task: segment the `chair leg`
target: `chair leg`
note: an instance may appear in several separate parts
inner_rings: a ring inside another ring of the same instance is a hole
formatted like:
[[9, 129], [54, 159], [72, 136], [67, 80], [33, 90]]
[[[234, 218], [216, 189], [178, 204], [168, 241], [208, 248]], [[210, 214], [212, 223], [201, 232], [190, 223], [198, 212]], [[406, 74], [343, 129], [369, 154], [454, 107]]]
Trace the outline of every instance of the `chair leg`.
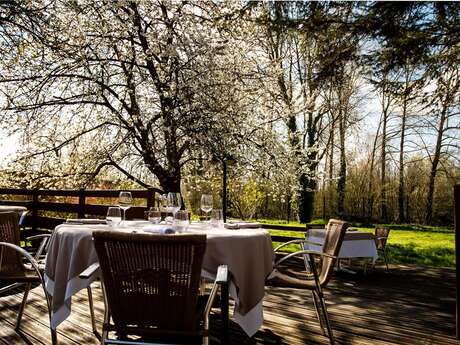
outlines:
[[320, 308], [318, 298], [315, 290], [312, 290], [312, 296], [313, 302], [318, 320], [320, 324], [320, 327], [322, 331], [323, 335], [327, 336], [325, 331], [323, 322], [320, 311], [319, 306]]
[[45, 300], [46, 298], [48, 312], [50, 325], [50, 331], [51, 335], [52, 345], [57, 345], [58, 343], [56, 330], [52, 328], [51, 324], [52, 318], [52, 307], [51, 298], [46, 289], [42, 278], [41, 284], [45, 295]]
[[56, 330], [52, 329], [51, 330], [51, 335], [52, 341], [52, 345], [58, 345], [57, 336]]
[[21, 321], [26, 303], [30, 289], [31, 289], [31, 283], [27, 283], [26, 285], [25, 283], [25, 289], [23, 298], [18, 312], [16, 326], [16, 331], [18, 331], [19, 330]]
[[110, 321], [110, 313], [105, 289], [104, 284], [101, 279], [101, 288], [103, 297], [104, 305], [104, 319], [102, 331], [101, 340], [101, 345], [105, 345], [106, 344], [106, 340], [108, 337], [108, 332], [106, 328], [106, 325], [108, 325]]
[[383, 254], [386, 267], [387, 272], [389, 269], [388, 264], [387, 255], [385, 250], [383, 250]]
[[325, 318], [326, 325], [330, 342], [331, 345], [334, 345], [334, 339], [333, 334], [328, 315], [326, 304], [324, 298], [325, 297], [321, 294], [318, 295], [318, 296], [320, 300], [320, 303], [324, 318]]
[[90, 286], [87, 287], [88, 299], [89, 305], [91, 318], [92, 330], [95, 335], [98, 336], [99, 334], [97, 330], [95, 319], [94, 311], [94, 307], [92, 295], [92, 291]]

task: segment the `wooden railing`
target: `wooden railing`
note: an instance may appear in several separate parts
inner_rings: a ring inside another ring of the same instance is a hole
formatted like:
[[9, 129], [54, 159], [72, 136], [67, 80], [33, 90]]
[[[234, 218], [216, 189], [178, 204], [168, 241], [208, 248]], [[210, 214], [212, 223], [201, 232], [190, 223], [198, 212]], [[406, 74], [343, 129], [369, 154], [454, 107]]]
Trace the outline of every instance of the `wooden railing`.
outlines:
[[[53, 229], [58, 225], [65, 221], [66, 218], [71, 217], [84, 218], [88, 216], [103, 217], [107, 214], [107, 208], [112, 205], [116, 205], [120, 190], [88, 190], [83, 188], [76, 190], [56, 190], [34, 189], [18, 189], [0, 188], [0, 205], [15, 205], [28, 207], [29, 213], [25, 220], [25, 225], [27, 229], [21, 237], [39, 233], [44, 229]], [[149, 188], [144, 190], [130, 190], [134, 200], [134, 204], [136, 204], [136, 199], [145, 199], [145, 206], [132, 206], [126, 213], [127, 219], [138, 218], [143, 218], [145, 210], [155, 205], [155, 193], [162, 193], [161, 189], [153, 188]], [[109, 204], [100, 204], [88, 203], [88, 198], [113, 198], [114, 200]], [[52, 199], [57, 197], [71, 198], [63, 203]], [[42, 214], [47, 211], [58, 214], [51, 216]], [[9, 200], [14, 196], [15, 200]]]
[[[74, 218], [97, 217], [102, 218], [106, 215], [108, 206], [116, 205], [120, 190], [89, 190], [85, 189], [69, 190], [22, 189], [18, 189], [0, 188], [0, 205], [15, 205], [28, 207], [29, 213], [25, 220], [25, 230], [21, 232], [21, 238], [41, 233], [45, 231], [53, 229], [70, 217]], [[151, 188], [144, 190], [130, 190], [134, 199], [145, 199], [144, 206], [135, 206], [130, 208], [126, 213], [127, 219], [140, 218], [144, 218], [144, 211], [153, 206], [154, 206], [156, 193], [162, 193], [161, 189]], [[301, 227], [282, 225], [263, 224], [262, 227], [267, 229], [288, 231], [305, 232], [305, 228]], [[97, 204], [88, 202], [90, 198], [111, 198], [115, 200], [108, 204]], [[296, 238], [291, 236], [284, 236], [272, 235], [272, 241], [283, 242]], [[55, 200], [57, 198], [65, 198], [70, 199], [63, 202]]]
[[[262, 228], [273, 230], [293, 231], [296, 232], [303, 233], [306, 231], [306, 227], [292, 226], [286, 225], [264, 224], [262, 224]], [[288, 236], [282, 235], [284, 236], [276, 235], [271, 235], [271, 237], [272, 241], [277, 242], [286, 242], [292, 240], [300, 238], [298, 237]]]

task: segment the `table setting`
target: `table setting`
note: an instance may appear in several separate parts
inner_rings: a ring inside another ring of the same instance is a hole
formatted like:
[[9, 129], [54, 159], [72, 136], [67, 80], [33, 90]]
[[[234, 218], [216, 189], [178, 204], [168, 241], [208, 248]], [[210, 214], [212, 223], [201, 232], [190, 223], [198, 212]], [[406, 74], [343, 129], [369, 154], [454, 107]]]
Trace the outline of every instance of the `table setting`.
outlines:
[[140, 232], [178, 236], [189, 233], [206, 235], [207, 241], [205, 254], [202, 267], [202, 277], [213, 279], [219, 265], [227, 265], [231, 278], [228, 292], [235, 302], [233, 318], [250, 337], [261, 327], [263, 320], [263, 311], [262, 304], [264, 295], [265, 278], [272, 272], [274, 255], [270, 234], [257, 223], [236, 222], [224, 224], [221, 209], [213, 209], [212, 196], [208, 195], [201, 199], [201, 209], [210, 217], [206, 221], [190, 221], [190, 213], [183, 209], [182, 201], [179, 193], [169, 193], [166, 197], [166, 207], [162, 209], [154, 207], [145, 212], [145, 220], [126, 220], [125, 213], [132, 203], [129, 194], [120, 194], [119, 207], [108, 207], [106, 219], [72, 219], [56, 227], [50, 241], [45, 268], [45, 280], [46, 288], [53, 297], [51, 325], [54, 329], [71, 314], [71, 297], [99, 278], [97, 274], [87, 279], [81, 279], [78, 274], [94, 264], [99, 262], [93, 243], [92, 234], [93, 230], [133, 232]]
[[[373, 265], [378, 258], [378, 254], [374, 234], [360, 231], [356, 228], [347, 229], [338, 257], [341, 259], [364, 258], [371, 258]], [[310, 242], [305, 245], [305, 249], [320, 251], [322, 250], [322, 246], [326, 235], [326, 229], [310, 229], [307, 234], [307, 241]]]

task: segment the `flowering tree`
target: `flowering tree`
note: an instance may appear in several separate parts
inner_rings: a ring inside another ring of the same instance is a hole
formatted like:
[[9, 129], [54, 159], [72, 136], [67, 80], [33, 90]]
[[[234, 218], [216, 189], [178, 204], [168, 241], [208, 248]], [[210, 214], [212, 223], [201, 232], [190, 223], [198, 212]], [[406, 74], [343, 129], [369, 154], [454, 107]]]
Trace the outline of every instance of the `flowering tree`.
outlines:
[[112, 167], [143, 186], [147, 186], [154, 175], [165, 190], [179, 192], [182, 166], [196, 157], [194, 153], [206, 151], [208, 138], [230, 122], [241, 123], [235, 98], [242, 95], [238, 89], [240, 70], [245, 66], [238, 60], [245, 46], [234, 40], [225, 27], [235, 10], [230, 6], [219, 7], [212, 3], [200, 4], [139, 1], [102, 2], [84, 1], [76, 3], [51, 2], [44, 10], [50, 20], [41, 28], [46, 41], [29, 39], [27, 31], [21, 34], [22, 41], [15, 53], [7, 54], [1, 75], [5, 103], [2, 121], [8, 127], [23, 131], [25, 142], [20, 156], [30, 164], [40, 165], [53, 173], [57, 164], [69, 174], [92, 178], [100, 173], [103, 168]]
[[[297, 201], [299, 218], [303, 222], [310, 221], [313, 213], [314, 195], [317, 188], [318, 167], [333, 137], [331, 129], [338, 118], [338, 112], [331, 110], [330, 93], [331, 85], [338, 75], [343, 75], [344, 65], [356, 56], [357, 44], [357, 36], [344, 25], [352, 14], [353, 5], [315, 3], [309, 4], [281, 2], [275, 2], [261, 8], [259, 16], [264, 32], [261, 44], [264, 48], [267, 59], [266, 66], [268, 76], [273, 80], [268, 91], [276, 102], [275, 106], [286, 129], [286, 143], [290, 149], [290, 156], [297, 179]], [[316, 26], [310, 25], [315, 20]]]

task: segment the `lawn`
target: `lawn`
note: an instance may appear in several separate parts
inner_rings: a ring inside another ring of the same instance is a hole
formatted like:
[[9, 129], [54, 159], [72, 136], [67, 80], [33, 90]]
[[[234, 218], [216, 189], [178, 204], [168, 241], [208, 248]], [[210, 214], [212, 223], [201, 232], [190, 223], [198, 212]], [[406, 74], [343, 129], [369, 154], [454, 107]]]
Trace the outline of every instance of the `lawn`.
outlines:
[[[439, 267], [455, 267], [455, 257], [454, 234], [453, 229], [442, 227], [433, 227], [414, 225], [410, 225], [388, 224], [391, 230], [387, 248], [390, 263], [399, 264], [412, 264], [424, 266]], [[303, 237], [303, 233], [294, 231], [270, 230], [273, 235], [299, 237]], [[357, 226], [361, 231], [374, 232], [374, 227], [368, 226], [360, 226], [360, 224], [353, 224], [353, 226]], [[280, 222], [267, 221], [260, 221], [264, 223], [283, 225], [288, 225], [288, 224]], [[304, 229], [305, 225], [293, 222], [288, 226], [297, 226]], [[296, 245], [288, 247], [289, 251], [299, 250]], [[278, 243], [273, 244], [278, 246]]]

